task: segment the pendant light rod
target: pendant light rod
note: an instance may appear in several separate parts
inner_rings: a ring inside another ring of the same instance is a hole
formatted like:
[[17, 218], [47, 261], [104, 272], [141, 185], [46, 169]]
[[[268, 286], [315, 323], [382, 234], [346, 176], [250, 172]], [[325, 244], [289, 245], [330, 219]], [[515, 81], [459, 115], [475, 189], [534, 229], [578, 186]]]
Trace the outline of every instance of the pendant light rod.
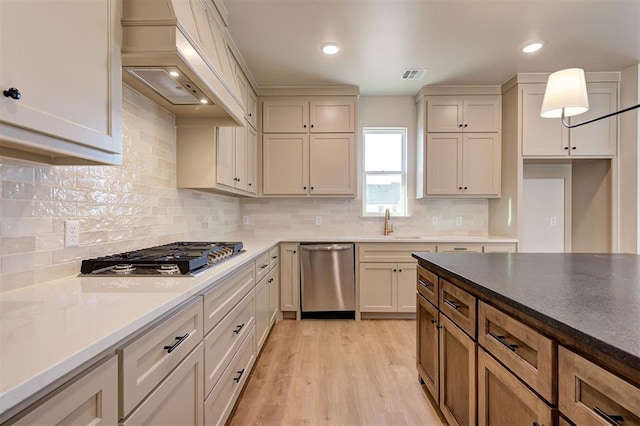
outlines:
[[628, 107], [618, 111], [614, 112], [595, 118], [579, 123], [570, 125], [565, 121], [564, 110], [563, 111], [562, 119], [562, 123], [565, 127], [569, 128], [573, 128], [581, 126], [607, 118], [638, 108], [640, 108], [640, 104]]

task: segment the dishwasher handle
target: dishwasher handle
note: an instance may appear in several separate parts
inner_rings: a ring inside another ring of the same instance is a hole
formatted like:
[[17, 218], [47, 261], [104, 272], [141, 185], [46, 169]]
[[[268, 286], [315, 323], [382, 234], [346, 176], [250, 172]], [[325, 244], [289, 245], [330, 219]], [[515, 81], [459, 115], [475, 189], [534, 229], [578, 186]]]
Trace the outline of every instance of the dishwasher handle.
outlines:
[[339, 245], [337, 244], [333, 244], [331, 245], [301, 245], [300, 248], [301, 250], [310, 251], [336, 251], [349, 250], [353, 248], [352, 244]]

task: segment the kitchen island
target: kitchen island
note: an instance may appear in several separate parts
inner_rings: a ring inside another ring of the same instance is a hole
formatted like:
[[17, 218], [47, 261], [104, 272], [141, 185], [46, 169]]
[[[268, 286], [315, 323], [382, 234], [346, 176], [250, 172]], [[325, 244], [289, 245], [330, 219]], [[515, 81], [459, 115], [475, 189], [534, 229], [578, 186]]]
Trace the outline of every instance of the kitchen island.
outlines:
[[[586, 422], [607, 424], [603, 418], [621, 415], [633, 424], [640, 416], [640, 264], [640, 256], [620, 254], [477, 254], [413, 253], [419, 264], [418, 277], [418, 358], [418, 372], [448, 420], [464, 418], [472, 424], [477, 411], [478, 424], [495, 423], [496, 415], [514, 415], [508, 420], [544, 423], [553, 422], [558, 411], [577, 425]], [[448, 369], [452, 362], [452, 355], [465, 364], [458, 372], [467, 371], [467, 403], [463, 409], [448, 400], [458, 384]], [[516, 399], [532, 409], [530, 416], [518, 417], [518, 409], [504, 409]], [[496, 382], [512, 392], [498, 392]], [[439, 352], [426, 354], [435, 346], [439, 346]], [[477, 378], [477, 400], [474, 390]]]

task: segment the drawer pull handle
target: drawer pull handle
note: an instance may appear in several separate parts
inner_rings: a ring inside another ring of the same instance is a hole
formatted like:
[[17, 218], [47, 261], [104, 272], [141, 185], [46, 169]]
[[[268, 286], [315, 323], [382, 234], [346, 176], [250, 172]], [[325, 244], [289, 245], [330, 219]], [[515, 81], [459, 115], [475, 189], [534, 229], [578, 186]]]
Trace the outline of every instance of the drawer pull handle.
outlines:
[[237, 325], [235, 330], [233, 330], [233, 333], [238, 334], [239, 334], [242, 329], [245, 325], [243, 322], [242, 324], [238, 325]]
[[189, 333], [184, 334], [186, 335], [181, 336], [177, 336], [174, 338], [178, 340], [172, 345], [167, 345], [162, 349], [167, 350], [167, 353], [171, 353], [173, 351], [182, 343], [189, 337]]
[[498, 341], [512, 351], [515, 352], [518, 347], [519, 346], [515, 344], [511, 344], [507, 343], [505, 336], [498, 335], [492, 332], [488, 333]]
[[426, 288], [433, 287], [433, 283], [432, 283], [428, 281], [424, 281], [420, 279], [418, 281], [420, 285]]
[[245, 371], [245, 369], [244, 369], [237, 371], [238, 376], [233, 379], [236, 383], [240, 383], [239, 382], [242, 376]]
[[451, 307], [456, 310], [459, 310], [461, 306], [459, 305], [458, 305], [452, 301], [447, 299], [444, 299], [445, 304], [449, 305]]
[[[465, 251], [469, 249], [465, 247], [464, 247], [456, 247], [452, 250], [457, 251]], [[467, 189], [466, 187], [463, 189]], [[460, 189], [462, 189], [461, 187]]]
[[276, 256], [272, 256], [272, 259], [277, 259], [278, 258], [277, 254]]
[[620, 426], [624, 426], [619, 422], [624, 421], [624, 420], [623, 416], [617, 415], [612, 415], [608, 414], [598, 407], [596, 406], [597, 407], [593, 407], [593, 411], [597, 413], [600, 416], [613, 425]]
[[261, 269], [263, 269], [269, 266], [267, 265], [269, 264], [263, 264], [262, 266], [261, 264]]

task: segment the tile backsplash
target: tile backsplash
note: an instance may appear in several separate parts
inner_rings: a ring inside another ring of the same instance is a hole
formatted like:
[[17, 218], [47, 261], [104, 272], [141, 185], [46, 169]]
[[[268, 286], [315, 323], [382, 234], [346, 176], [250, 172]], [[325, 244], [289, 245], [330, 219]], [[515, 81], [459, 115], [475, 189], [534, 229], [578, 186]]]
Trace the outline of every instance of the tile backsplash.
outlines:
[[[229, 232], [246, 231], [258, 234], [376, 236], [382, 234], [383, 218], [362, 218], [360, 199], [237, 199], [208, 193], [176, 188], [176, 133], [174, 116], [124, 85], [123, 98], [123, 166], [49, 166], [0, 157], [0, 180], [2, 192], [0, 203], [0, 292], [77, 274], [82, 259], [182, 240], [217, 240]], [[410, 218], [392, 218], [396, 236], [437, 235], [486, 236], [488, 227], [488, 200], [409, 200]], [[69, 219], [80, 220], [80, 247], [64, 248], [64, 222]], [[242, 216], [248, 216], [249, 224], [241, 225]], [[315, 225], [316, 216], [321, 216], [322, 225]]]
[[[2, 197], [0, 204], [0, 292], [78, 273], [81, 259], [89, 257], [103, 255], [181, 240], [196, 239], [215, 239], [219, 235], [238, 230], [240, 218], [240, 203], [238, 199], [176, 188], [176, 167], [175, 120], [173, 116], [136, 92], [125, 86], [123, 93], [123, 166], [51, 166], [0, 158], [0, 181], [2, 185]], [[80, 247], [64, 248], [64, 223], [65, 219], [78, 219], [80, 223]]]
[[[242, 200], [241, 207], [241, 215], [248, 217], [249, 224], [240, 226], [242, 230], [252, 231], [258, 234], [273, 234], [275, 229], [283, 233], [299, 235], [315, 235], [378, 236], [383, 234], [383, 218], [362, 217], [362, 199], [337, 200], [333, 199], [267, 199]], [[487, 236], [488, 224], [488, 200], [466, 199], [462, 200], [444, 199], [414, 200], [409, 199], [409, 210], [411, 217], [391, 219], [394, 227], [394, 236]], [[316, 225], [316, 216], [321, 216], [321, 225]]]

